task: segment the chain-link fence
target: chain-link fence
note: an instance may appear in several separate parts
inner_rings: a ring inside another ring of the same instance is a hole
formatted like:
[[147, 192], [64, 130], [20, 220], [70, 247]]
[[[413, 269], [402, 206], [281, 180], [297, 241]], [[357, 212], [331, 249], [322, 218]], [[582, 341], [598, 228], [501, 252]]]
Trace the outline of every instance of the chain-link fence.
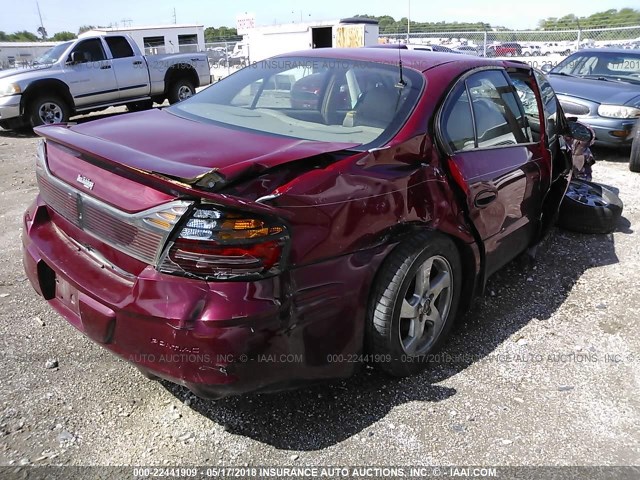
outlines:
[[[602, 48], [609, 47], [635, 49], [640, 49], [640, 26], [632, 26], [604, 29], [579, 29], [551, 31], [536, 30], [526, 31], [489, 30], [461, 31], [420, 31], [408, 33], [380, 33], [379, 43], [406, 43], [454, 50], [460, 53], [491, 57], [515, 57], [526, 60], [533, 66], [538, 68], [547, 63], [556, 64], [569, 54], [583, 48]], [[214, 80], [218, 80], [230, 74], [249, 63], [250, 55], [250, 45], [240, 40], [206, 43], [205, 47]]]
[[417, 45], [436, 46], [478, 56], [497, 57], [543, 57], [539, 60], [553, 63], [562, 57], [583, 48], [602, 48], [609, 47], [635, 49], [640, 49], [640, 26], [604, 29], [583, 29], [552, 31], [510, 31], [498, 30], [474, 31], [441, 31], [380, 34], [380, 43], [407, 43]]
[[206, 43], [205, 47], [214, 80], [218, 80], [221, 78], [230, 74], [249, 63], [249, 45], [239, 41], [227, 41], [223, 42]]

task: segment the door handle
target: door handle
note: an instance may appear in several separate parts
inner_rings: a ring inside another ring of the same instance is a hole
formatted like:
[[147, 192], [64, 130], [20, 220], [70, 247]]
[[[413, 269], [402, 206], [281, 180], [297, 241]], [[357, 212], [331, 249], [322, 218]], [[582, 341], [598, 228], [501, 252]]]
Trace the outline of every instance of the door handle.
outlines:
[[99, 68], [105, 70], [107, 69], [111, 69], [111, 66], [109, 65], [104, 65], [106, 66], [102, 66]]
[[496, 200], [498, 196], [497, 192], [489, 190], [485, 190], [476, 195], [474, 201], [474, 205], [479, 208], [483, 208], [488, 206], [491, 203]]
[[135, 61], [134, 60], [133, 65], [142, 65], [143, 62], [141, 61]]

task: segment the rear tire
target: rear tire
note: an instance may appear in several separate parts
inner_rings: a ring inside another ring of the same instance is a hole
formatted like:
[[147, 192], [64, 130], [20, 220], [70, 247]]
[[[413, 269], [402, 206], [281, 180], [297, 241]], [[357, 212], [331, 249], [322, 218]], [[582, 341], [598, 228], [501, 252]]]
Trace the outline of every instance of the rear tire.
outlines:
[[593, 234], [610, 233], [615, 230], [623, 209], [623, 203], [615, 193], [601, 185], [583, 180], [572, 180], [560, 207], [558, 221], [558, 226], [564, 229], [580, 233], [589, 233]]
[[170, 104], [174, 104], [189, 98], [195, 94], [195, 88], [189, 80], [185, 78], [181, 78], [171, 82], [168, 93], [168, 97]]
[[460, 300], [462, 269], [457, 249], [451, 240], [435, 232], [425, 232], [417, 235], [398, 245], [384, 262], [373, 286], [369, 305], [366, 329], [366, 341], [369, 351], [378, 361], [374, 362], [376, 366], [391, 375], [401, 377], [418, 373], [426, 367], [429, 354], [436, 352], [442, 345], [454, 321]]
[[30, 126], [35, 127], [47, 124], [65, 123], [69, 120], [70, 114], [70, 109], [66, 102], [60, 98], [54, 95], [42, 95], [29, 102], [28, 107], [28, 115]]
[[630, 171], [635, 172], [640, 172], [640, 120], [637, 120], [633, 130], [633, 138], [630, 155], [629, 163], [629, 167]]

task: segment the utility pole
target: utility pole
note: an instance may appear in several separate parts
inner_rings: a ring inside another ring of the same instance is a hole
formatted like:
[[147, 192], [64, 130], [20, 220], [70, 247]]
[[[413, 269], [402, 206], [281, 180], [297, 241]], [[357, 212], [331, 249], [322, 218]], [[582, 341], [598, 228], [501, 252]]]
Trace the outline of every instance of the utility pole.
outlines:
[[176, 24], [177, 24], [177, 20], [176, 9], [174, 6], [173, 11], [173, 23]]
[[[300, 23], [303, 23], [304, 19], [303, 12], [304, 11], [300, 10]], [[295, 10], [291, 12], [293, 16], [294, 15], [295, 15]], [[308, 17], [311, 17], [311, 13], [310, 14], [309, 12]], [[292, 23], [295, 23], [295, 20], [292, 20]]]
[[45, 39], [46, 35], [46, 31], [44, 27], [43, 21], [40, 8], [39, 6], [39, 2], [36, 0], [36, 3], [39, 17], [42, 35], [43, 35], [43, 40]]

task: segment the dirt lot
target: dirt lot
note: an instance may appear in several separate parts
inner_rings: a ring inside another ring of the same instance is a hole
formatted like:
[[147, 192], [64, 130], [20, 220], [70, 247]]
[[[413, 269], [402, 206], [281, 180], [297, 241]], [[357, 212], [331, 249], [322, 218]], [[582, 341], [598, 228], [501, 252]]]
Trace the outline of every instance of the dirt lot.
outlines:
[[[22, 270], [20, 243], [21, 213], [36, 194], [33, 163], [37, 139], [32, 135], [0, 131], [0, 233], [2, 244], [0, 261], [0, 465], [50, 464], [89, 465], [175, 465], [179, 464], [240, 465], [627, 465], [640, 463], [640, 351], [639, 323], [640, 301], [635, 289], [640, 285], [640, 185], [640, 175], [631, 173], [621, 155], [601, 150], [593, 178], [618, 189], [626, 206], [619, 227], [613, 235], [581, 235], [558, 231], [540, 250], [535, 267], [515, 262], [491, 280], [488, 291], [460, 321], [444, 351], [443, 362], [419, 376], [397, 381], [367, 368], [354, 378], [287, 393], [232, 398], [216, 402], [199, 399], [180, 387], [146, 380], [129, 364], [118, 359], [79, 334], [34, 293]], [[58, 360], [58, 368], [46, 368], [47, 360]]]

